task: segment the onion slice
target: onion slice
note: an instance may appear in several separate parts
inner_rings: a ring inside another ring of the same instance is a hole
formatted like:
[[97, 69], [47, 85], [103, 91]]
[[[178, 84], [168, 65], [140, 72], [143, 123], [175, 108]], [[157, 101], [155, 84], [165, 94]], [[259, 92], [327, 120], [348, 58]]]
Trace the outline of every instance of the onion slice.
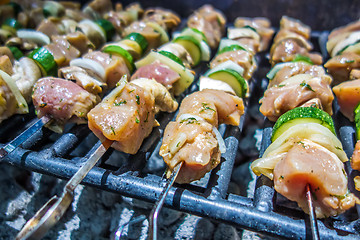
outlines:
[[20, 29], [22, 30], [17, 30], [17, 37], [31, 41], [42, 46], [45, 45], [50, 44], [50, 39], [48, 36], [41, 32], [33, 30], [25, 29]]
[[77, 58], [79, 59], [74, 59], [70, 61], [70, 66], [76, 66], [88, 69], [93, 71], [98, 74], [101, 78], [101, 79], [105, 81], [106, 75], [104, 67], [99, 63], [91, 59]]
[[29, 112], [28, 105], [26, 101], [20, 91], [12, 77], [10, 76], [5, 72], [1, 70], [0, 71], [0, 76], [4, 81], [7, 85], [13, 94], [17, 102], [18, 107], [16, 111], [16, 113], [21, 114], [25, 114]]
[[214, 128], [212, 129], [218, 141], [219, 147], [220, 152], [222, 153], [226, 153], [226, 147], [225, 142], [223, 138], [220, 133], [216, 127], [212, 127]]

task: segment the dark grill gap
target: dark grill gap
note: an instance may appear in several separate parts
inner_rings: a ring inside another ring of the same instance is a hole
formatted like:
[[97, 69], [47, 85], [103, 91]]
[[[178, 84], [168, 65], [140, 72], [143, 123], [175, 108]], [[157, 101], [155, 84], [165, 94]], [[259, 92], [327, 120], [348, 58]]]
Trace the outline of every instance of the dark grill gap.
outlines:
[[[212, 172], [206, 185], [201, 187], [192, 185], [176, 185], [171, 189], [165, 202], [165, 206], [184, 212], [208, 218], [242, 228], [277, 237], [293, 239], [310, 239], [311, 235], [308, 217], [292, 203], [286, 201], [274, 191], [272, 181], [262, 176], [257, 179], [254, 197], [250, 198], [228, 193], [228, 187], [238, 151], [238, 147], [244, 123], [249, 121], [249, 108], [256, 105], [264, 90], [264, 76], [270, 67], [265, 54], [259, 54], [259, 67], [254, 77], [251, 93], [246, 112], [242, 118], [240, 127], [229, 127], [221, 126], [220, 130], [223, 134], [228, 151], [222, 155], [221, 164]], [[108, 151], [97, 166], [91, 170], [82, 183], [97, 188], [153, 203], [158, 199], [164, 185], [161, 175], [164, 171], [164, 164], [158, 153], [161, 142], [161, 136], [167, 122], [174, 118], [174, 114], [162, 114], [157, 117], [162, 126], [154, 129], [150, 137], [145, 140], [138, 154], [134, 155], [123, 154], [120, 164], [107, 163], [113, 151]], [[33, 171], [65, 179], [71, 178], [90, 154], [100, 143], [90, 131], [86, 125], [78, 126], [70, 125], [62, 135], [55, 134], [46, 129], [42, 129], [28, 139], [24, 144], [6, 157], [3, 162]], [[356, 210], [352, 209], [338, 217], [318, 221], [321, 239], [360, 239], [360, 221]], [[2, 124], [0, 130], [0, 140], [5, 143], [25, 129], [34, 119], [34, 115], [30, 114], [26, 116], [16, 116]], [[336, 108], [334, 118], [339, 136], [349, 157], [351, 156], [354, 144], [354, 130], [350, 122], [345, 119]], [[271, 127], [272, 123], [265, 121], [260, 156], [270, 143]], [[315, 32], [312, 37], [316, 48], [323, 50], [326, 39], [326, 32]], [[348, 167], [350, 189], [354, 193], [353, 177], [357, 174]], [[198, 90], [195, 83], [187, 93]], [[199, 69], [202, 73], [208, 67], [204, 65]]]

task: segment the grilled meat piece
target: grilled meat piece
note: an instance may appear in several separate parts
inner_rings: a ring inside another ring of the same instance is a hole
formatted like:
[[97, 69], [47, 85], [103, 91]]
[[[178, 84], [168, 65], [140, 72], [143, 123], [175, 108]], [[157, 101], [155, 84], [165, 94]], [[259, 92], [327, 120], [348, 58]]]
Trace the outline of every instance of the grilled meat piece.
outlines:
[[151, 8], [146, 10], [143, 17], [143, 21], [153, 21], [157, 23], [164, 28], [164, 30], [168, 31], [176, 27], [180, 24], [181, 20], [179, 16], [175, 13], [169, 10], [160, 8]]
[[272, 39], [274, 32], [273, 28], [272, 30], [271, 28], [271, 24], [269, 20], [269, 19], [261, 17], [250, 18], [244, 17], [239, 17], [235, 19], [234, 26], [238, 28], [248, 26], [253, 27], [261, 37], [260, 45], [258, 50], [261, 51], [265, 51], [269, 46], [270, 42]]
[[283, 16], [280, 21], [280, 29], [286, 29], [290, 31], [300, 35], [309, 40], [311, 31], [310, 27], [300, 21], [300, 20], [288, 17], [289, 16]]
[[53, 56], [56, 63], [58, 67], [61, 67], [68, 66], [70, 61], [80, 56], [80, 52], [67, 41], [66, 39], [62, 38], [54, 38], [53, 40], [54, 42], [44, 46]]
[[220, 12], [216, 10], [210, 5], [204, 5], [188, 18], [187, 26], [191, 28], [195, 28], [200, 31], [206, 36], [207, 42], [212, 49], [215, 49], [218, 45], [221, 39], [222, 34], [225, 30], [226, 19], [224, 15]]
[[139, 78], [144, 78], [154, 79], [158, 82], [165, 86], [167, 89], [171, 89], [173, 84], [178, 80], [180, 79], [180, 78], [179, 74], [174, 71], [167, 66], [158, 62], [154, 62], [154, 63], [146, 65], [137, 69], [137, 71], [132, 75], [131, 80], [133, 80]]
[[[88, 123], [89, 127], [99, 139], [104, 140], [105, 138], [114, 141], [112, 147], [120, 151], [131, 154], [135, 154], [139, 149], [144, 139], [151, 133], [153, 126], [157, 124], [155, 117], [156, 108], [174, 111], [177, 106], [173, 101], [169, 101], [170, 96], [165, 87], [153, 80], [148, 79], [148, 84], [142, 84], [140, 81], [134, 80], [135, 83], [126, 83], [121, 80], [119, 85], [99, 104], [88, 113]], [[165, 106], [169, 104], [168, 108]], [[152, 84], [152, 86], [147, 85]]]
[[273, 86], [279, 85], [285, 80], [298, 74], [308, 74], [314, 77], [318, 77], [325, 76], [326, 74], [325, 70], [323, 67], [315, 65], [310, 65], [306, 63], [299, 61], [301, 62], [294, 62], [290, 64], [292, 65], [282, 67], [276, 74], [274, 78], [269, 82], [268, 88], [272, 87]]
[[169, 123], [165, 129], [163, 141], [160, 150], [160, 154], [168, 166], [168, 177], [176, 165], [182, 161], [185, 161], [176, 180], [179, 183], [187, 183], [201, 178], [209, 171], [218, 165], [221, 153], [219, 149], [219, 140], [212, 128], [217, 128], [219, 124], [223, 123], [237, 126], [240, 121], [240, 117], [243, 112], [244, 108], [242, 99], [220, 90], [215, 90], [205, 89], [205, 90], [193, 93], [185, 98], [181, 105], [176, 121]]
[[65, 123], [69, 121], [80, 123], [86, 123], [86, 114], [100, 101], [99, 97], [88, 92], [73, 82], [59, 78], [47, 77], [48, 78], [43, 78], [37, 81], [34, 87], [32, 98], [38, 117], [46, 116], [51, 118], [56, 122], [51, 126], [48, 127], [56, 132], [61, 132]]
[[360, 68], [360, 55], [357, 54], [352, 52], [346, 52], [331, 58], [331, 59], [327, 61], [324, 65], [325, 68], [327, 68], [329, 73], [333, 76], [334, 80], [334, 84], [338, 84], [342, 82], [347, 81], [350, 77], [350, 72], [354, 69]]
[[286, 39], [286, 38], [273, 45], [273, 46], [271, 50], [271, 58], [270, 56], [271, 61], [270, 61], [273, 66], [277, 63], [282, 62], [288, 62], [294, 60], [297, 54], [298, 55], [299, 54], [303, 56], [309, 57], [312, 62], [316, 65], [321, 65], [323, 61], [322, 57], [320, 54], [316, 53], [309, 53], [307, 48], [299, 44], [299, 41], [296, 40], [292, 38]]
[[340, 107], [340, 110], [344, 116], [346, 116], [351, 121], [355, 120], [354, 119], [354, 110], [360, 101], [360, 79], [355, 80], [347, 81], [333, 87], [333, 91], [337, 98], [337, 101]]
[[293, 146], [281, 160], [276, 165], [274, 169], [274, 186], [277, 192], [289, 199], [297, 202], [304, 212], [309, 213], [306, 195], [306, 185], [310, 184], [313, 197], [313, 204], [317, 217], [320, 218], [337, 215], [354, 206], [357, 199], [352, 193], [348, 193], [347, 183], [347, 177], [343, 164], [336, 155], [320, 145], [308, 140], [304, 139]]
[[329, 76], [325, 75], [318, 77], [314, 77], [309, 74], [299, 74], [282, 81], [280, 85], [275, 85], [269, 88], [265, 91], [264, 96], [260, 101], [260, 112], [272, 121], [276, 121], [278, 117], [289, 110], [299, 106], [314, 98], [318, 98], [321, 100], [321, 104], [324, 110], [330, 114], [332, 114], [332, 102], [334, 97], [330, 87], [331, 79]]

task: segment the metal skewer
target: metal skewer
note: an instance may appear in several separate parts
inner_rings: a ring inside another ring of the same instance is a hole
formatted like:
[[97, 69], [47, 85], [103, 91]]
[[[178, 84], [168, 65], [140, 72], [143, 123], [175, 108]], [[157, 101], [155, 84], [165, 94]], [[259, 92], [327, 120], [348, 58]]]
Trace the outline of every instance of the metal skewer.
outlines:
[[109, 148], [113, 142], [113, 141], [107, 139], [103, 142], [100, 145], [91, 155], [85, 163], [75, 174], [68, 182], [64, 188], [62, 196], [60, 198], [56, 196], [52, 197], [25, 225], [19, 233], [16, 238], [17, 240], [28, 239], [40, 239], [51, 227], [55, 225], [64, 214], [67, 209], [73, 200], [75, 187], [77, 187], [90, 170], [94, 167], [97, 162], [101, 157]]
[[174, 183], [183, 164], [183, 161], [176, 165], [169, 179], [167, 179], [166, 184], [158, 200], [155, 204], [150, 214], [149, 229], [149, 239], [152, 240], [156, 240], [157, 238], [157, 222], [158, 216], [165, 201], [167, 195], [170, 189]]
[[130, 225], [138, 223], [146, 219], [146, 216], [145, 215], [141, 215], [139, 216], [138, 216], [132, 219], [128, 222], [124, 224], [120, 225], [115, 233], [114, 239], [112, 240], [120, 240], [122, 236], [123, 231], [126, 226], [130, 226]]
[[0, 149], [0, 160], [16, 149], [19, 146], [31, 136], [45, 125], [51, 121], [51, 118], [44, 116], [43, 116], [34, 123], [27, 129], [24, 131], [14, 139]]
[[311, 192], [310, 186], [308, 183], [306, 186], [306, 194], [309, 210], [310, 223], [311, 227], [312, 237], [313, 240], [318, 240], [320, 239], [319, 234], [317, 222], [315, 210], [313, 206], [313, 204]]

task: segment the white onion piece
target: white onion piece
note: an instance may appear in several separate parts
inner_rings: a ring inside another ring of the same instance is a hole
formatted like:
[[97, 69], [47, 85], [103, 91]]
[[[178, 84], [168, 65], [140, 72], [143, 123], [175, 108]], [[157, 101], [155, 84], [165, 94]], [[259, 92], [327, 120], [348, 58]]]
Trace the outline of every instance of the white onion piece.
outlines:
[[154, 31], [158, 32], [159, 34], [160, 32], [160, 40], [161, 44], [163, 44], [169, 42], [169, 37], [167, 33], [158, 23], [154, 22], [147, 22], [146, 25], [147, 25], [154, 29]]
[[275, 140], [266, 150], [262, 156], [265, 157], [279, 154], [279, 153], [287, 151], [291, 146], [297, 142], [302, 139], [307, 139], [322, 146], [326, 148], [330, 151], [336, 154], [341, 161], [344, 162], [348, 161], [346, 154], [342, 148], [342, 145], [339, 139], [326, 127], [320, 124], [316, 123], [303, 123], [292, 126], [288, 129]]
[[273, 180], [273, 171], [276, 165], [287, 153], [288, 152], [284, 152], [279, 154], [267, 157], [264, 157], [257, 159], [251, 163], [251, 168], [254, 173], [258, 176], [259, 176], [262, 174], [269, 178], [269, 179]]
[[244, 68], [243, 68], [237, 64], [230, 60], [227, 61], [222, 63], [211, 69], [205, 73], [205, 76], [208, 76], [213, 73], [222, 70], [227, 69], [235, 71], [241, 75], [242, 76], [243, 76]]
[[224, 48], [229, 46], [236, 45], [241, 47], [247, 50], [248, 51], [249, 51], [248, 48], [243, 45], [237, 41], [236, 40], [232, 40], [227, 38], [224, 38], [220, 40], [218, 51], [220, 51]]
[[62, 20], [61, 21], [61, 22], [64, 28], [65, 32], [75, 32], [76, 30], [76, 28], [78, 24], [77, 22], [71, 19], [64, 19]]
[[26, 101], [22, 95], [14, 80], [13, 80], [11, 76], [10, 76], [5, 72], [1, 70], [0, 71], [0, 76], [4, 81], [6, 83], [10, 90], [13, 94], [16, 100], [18, 107], [16, 111], [16, 113], [21, 114], [25, 114], [29, 112], [28, 105]]
[[216, 127], [212, 127], [214, 128], [212, 129], [218, 141], [219, 147], [220, 152], [222, 153], [226, 153], [226, 148], [224, 140], [221, 135], [217, 128]]
[[79, 59], [74, 59], [70, 61], [70, 66], [76, 66], [92, 70], [100, 76], [102, 80], [105, 80], [106, 76], [105, 70], [103, 66], [99, 63], [91, 59], [77, 58]]
[[206, 42], [205, 41], [201, 41], [200, 43], [201, 53], [201, 60], [205, 61], [209, 61], [210, 59], [210, 48]]
[[169, 149], [171, 154], [174, 154], [180, 150], [180, 149], [185, 143], [187, 139], [187, 135], [184, 133], [179, 133], [179, 134], [175, 136], [175, 137], [169, 145]]
[[41, 32], [33, 30], [27, 29], [19, 29], [21, 30], [17, 30], [17, 37], [31, 41], [42, 46], [43, 45], [51, 44], [50, 43], [50, 39], [48, 36]]
[[347, 38], [335, 45], [331, 54], [332, 57], [336, 56], [341, 50], [350, 45], [355, 43], [360, 40], [360, 31], [356, 31], [356, 32], [351, 33]]
[[222, 90], [230, 93], [236, 95], [235, 91], [233, 89], [230, 85], [223, 81], [214, 79], [207, 77], [201, 76], [200, 79], [199, 83], [199, 87], [200, 91], [204, 90], [205, 89], [209, 89]]
[[256, 32], [251, 29], [247, 28], [240, 28], [230, 27], [228, 28], [228, 32], [227, 34], [229, 39], [235, 39], [245, 37], [250, 37], [258, 41], [260, 41], [260, 35]]
[[[79, 22], [79, 27], [83, 26], [81, 25], [85, 25], [87, 26], [92, 30], [96, 31], [97, 32], [101, 35], [103, 42], [106, 42], [106, 34], [105, 32], [99, 25], [92, 21], [88, 19], [85, 19]], [[81, 29], [85, 31], [87, 30], [83, 29]], [[87, 33], [84, 34], [88, 35]]]

